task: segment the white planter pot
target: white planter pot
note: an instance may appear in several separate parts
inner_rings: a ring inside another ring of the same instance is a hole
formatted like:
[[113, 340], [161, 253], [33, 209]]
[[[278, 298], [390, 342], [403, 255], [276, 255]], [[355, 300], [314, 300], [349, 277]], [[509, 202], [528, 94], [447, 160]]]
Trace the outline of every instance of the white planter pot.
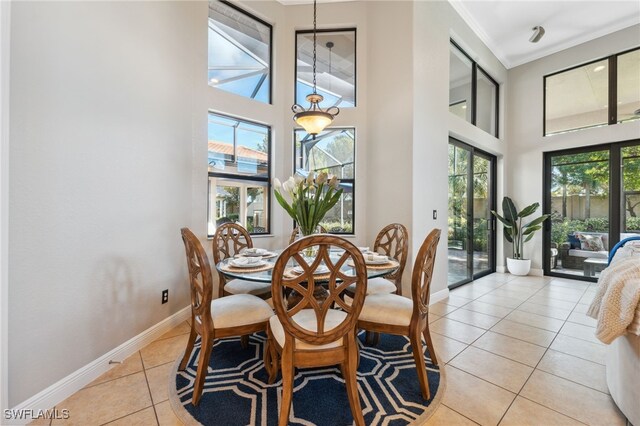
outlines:
[[507, 266], [508, 270], [511, 274], [521, 276], [525, 276], [529, 274], [531, 263], [531, 259], [517, 259], [507, 258]]

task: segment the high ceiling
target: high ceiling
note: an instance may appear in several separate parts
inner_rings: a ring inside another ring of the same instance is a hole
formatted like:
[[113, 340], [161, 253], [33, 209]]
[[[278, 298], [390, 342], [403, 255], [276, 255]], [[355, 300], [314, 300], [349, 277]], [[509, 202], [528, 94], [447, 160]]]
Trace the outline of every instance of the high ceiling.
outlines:
[[[625, 28], [640, 23], [640, 1], [636, 0], [507, 0], [448, 0], [451, 4], [473, 30], [507, 68], [511, 68]], [[540, 25], [545, 28], [546, 33], [538, 43], [529, 43], [533, 27]], [[311, 4], [313, 0], [277, 0], [284, 5]], [[318, 0], [318, 3], [331, 3], [351, 0]], [[414, 0], [418, 1], [442, 1], [440, 0]], [[640, 43], [640, 31], [637, 37]]]
[[[618, 1], [614, 0], [582, 1], [478, 0], [448, 0], [451, 4], [473, 30], [508, 69], [622, 29], [640, 23], [640, 1]], [[547, 32], [537, 44], [529, 42], [534, 26], [543, 26]], [[640, 44], [640, 30], [637, 40]]]

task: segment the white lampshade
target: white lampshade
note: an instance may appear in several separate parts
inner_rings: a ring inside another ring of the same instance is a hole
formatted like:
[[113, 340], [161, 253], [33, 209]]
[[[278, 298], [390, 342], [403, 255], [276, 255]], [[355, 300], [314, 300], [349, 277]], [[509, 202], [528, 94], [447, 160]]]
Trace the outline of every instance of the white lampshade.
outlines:
[[316, 135], [323, 131], [332, 122], [333, 118], [332, 115], [328, 113], [320, 111], [305, 111], [294, 115], [294, 121], [304, 128], [306, 132], [312, 135]]

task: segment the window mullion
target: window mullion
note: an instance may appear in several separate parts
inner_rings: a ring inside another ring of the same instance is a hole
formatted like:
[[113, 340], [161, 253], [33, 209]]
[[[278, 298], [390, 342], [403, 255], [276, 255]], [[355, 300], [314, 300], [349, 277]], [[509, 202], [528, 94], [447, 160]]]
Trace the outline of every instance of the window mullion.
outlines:
[[608, 84], [609, 96], [608, 105], [608, 125], [617, 124], [617, 55], [614, 55], [608, 58], [608, 64], [609, 73]]

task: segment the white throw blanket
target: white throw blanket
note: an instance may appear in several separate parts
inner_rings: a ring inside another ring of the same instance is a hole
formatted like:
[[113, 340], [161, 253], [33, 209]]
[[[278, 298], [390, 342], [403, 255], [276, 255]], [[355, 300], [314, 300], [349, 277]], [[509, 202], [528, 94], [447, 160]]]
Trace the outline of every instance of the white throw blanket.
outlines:
[[628, 257], [615, 262], [603, 270], [598, 281], [598, 291], [588, 311], [587, 315], [597, 320], [596, 337], [605, 344], [609, 344], [618, 337], [628, 332], [640, 336], [640, 257]]

